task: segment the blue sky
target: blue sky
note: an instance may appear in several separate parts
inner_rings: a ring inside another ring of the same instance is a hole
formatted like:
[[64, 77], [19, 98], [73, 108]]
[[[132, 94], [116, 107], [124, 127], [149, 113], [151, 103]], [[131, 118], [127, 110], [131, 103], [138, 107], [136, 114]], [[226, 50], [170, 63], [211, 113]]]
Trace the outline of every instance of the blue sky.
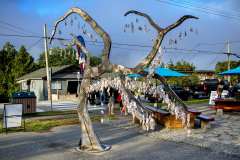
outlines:
[[[0, 0], [0, 21], [24, 28], [24, 31], [12, 28], [0, 22], [0, 33], [9, 34], [32, 35], [43, 36], [43, 25], [46, 23], [48, 27], [48, 33], [50, 33], [55, 21], [67, 11], [71, 7], [76, 6], [81, 8], [88, 12], [110, 35], [113, 42], [134, 44], [147, 45], [151, 45], [153, 39], [156, 34], [154, 30], [150, 28], [146, 20], [140, 17], [132, 16], [124, 17], [123, 14], [130, 9], [138, 10], [149, 14], [161, 27], [165, 27], [174, 22], [180, 17], [186, 14], [191, 14], [199, 17], [199, 20], [189, 20], [178, 28], [168, 34], [165, 38], [162, 46], [168, 48], [173, 47], [177, 48], [207, 50], [221, 52], [227, 51], [225, 44], [207, 45], [198, 45], [204, 43], [211, 43], [231, 41], [240, 41], [240, 0], [194, 0], [190, 1], [172, 0], [98, 0], [9, 0]], [[172, 60], [175, 62], [181, 59], [194, 63], [198, 69], [213, 69], [217, 61], [226, 60], [226, 56], [213, 54], [199, 53], [192, 54], [185, 52], [173, 50], [173, 51], [164, 52], [163, 61], [166, 63]], [[132, 47], [126, 46], [115, 46], [111, 50], [111, 62], [129, 66], [133, 66], [143, 58], [151, 48]], [[0, 48], [7, 41], [13, 43], [17, 48], [21, 45], [25, 45], [31, 54], [37, 59], [39, 55], [44, 49], [43, 42], [39, 39], [8, 37], [0, 36]], [[68, 21], [68, 25], [61, 24], [60, 29], [63, 34], [58, 37], [70, 38], [68, 33], [81, 34], [77, 27], [79, 22], [82, 27], [83, 21], [78, 17], [72, 16]], [[124, 31], [124, 25], [135, 21], [136, 17], [140, 21], [135, 26], [146, 24], [150, 30], [148, 33], [142, 32], [136, 30], [132, 34], [129, 30], [126, 34]], [[190, 5], [196, 7], [204, 9], [209, 8], [212, 10], [221, 10], [221, 14], [226, 15], [236, 15], [234, 19], [207, 13], [194, 9], [190, 9], [173, 5], [172, 3], [184, 6]], [[86, 45], [93, 54], [97, 55], [101, 54], [102, 46], [94, 45]], [[240, 46], [238, 42], [231, 44], [231, 51], [240, 54]], [[100, 43], [101, 39], [95, 35], [91, 28], [87, 26], [87, 29]], [[179, 35], [181, 31], [182, 35], [186, 30], [187, 36], [179, 40]], [[168, 44], [171, 39], [177, 39], [177, 44], [172, 45]], [[62, 46], [57, 40], [51, 47], [58, 46]], [[72, 18], [74, 21], [73, 26], [69, 25]], [[86, 35], [85, 40], [91, 40]], [[188, 30], [193, 27], [194, 32]], [[198, 34], [195, 33], [196, 29]]]

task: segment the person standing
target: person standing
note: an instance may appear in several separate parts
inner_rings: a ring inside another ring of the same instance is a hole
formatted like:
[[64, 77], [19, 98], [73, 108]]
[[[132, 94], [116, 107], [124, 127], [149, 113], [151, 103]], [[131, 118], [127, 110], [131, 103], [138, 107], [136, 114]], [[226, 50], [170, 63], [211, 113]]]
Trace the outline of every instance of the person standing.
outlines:
[[224, 82], [222, 78], [218, 84], [217, 89], [218, 98], [221, 98], [222, 96], [221, 97], [224, 86]]

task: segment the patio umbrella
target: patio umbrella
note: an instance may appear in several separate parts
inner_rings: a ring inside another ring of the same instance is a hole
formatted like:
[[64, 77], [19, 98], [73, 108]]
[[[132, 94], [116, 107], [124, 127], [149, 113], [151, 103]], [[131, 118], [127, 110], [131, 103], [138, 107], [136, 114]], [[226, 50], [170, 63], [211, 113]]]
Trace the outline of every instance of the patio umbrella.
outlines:
[[[156, 67], [154, 73], [160, 76], [165, 77], [180, 77], [187, 76], [189, 75], [185, 74], [172, 70], [168, 68], [157, 67], [157, 69]], [[146, 71], [147, 73], [149, 69], [148, 68], [144, 70]]]
[[218, 74], [220, 75], [240, 75], [240, 65], [239, 67], [225, 71], [221, 73]]
[[126, 75], [130, 78], [136, 78], [134, 79], [138, 78], [141, 78], [142, 76], [142, 75], [135, 73], [131, 74]]

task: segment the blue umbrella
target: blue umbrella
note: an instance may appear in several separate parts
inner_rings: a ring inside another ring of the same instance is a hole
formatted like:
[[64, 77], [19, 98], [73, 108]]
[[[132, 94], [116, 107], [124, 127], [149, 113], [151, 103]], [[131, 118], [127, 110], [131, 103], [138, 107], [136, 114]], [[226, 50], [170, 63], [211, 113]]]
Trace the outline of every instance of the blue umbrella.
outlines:
[[134, 73], [135, 74], [128, 74], [127, 76], [130, 78], [141, 78], [142, 76], [142, 75]]
[[240, 67], [239, 67], [225, 71], [221, 73], [218, 74], [221, 75], [240, 75]]
[[[154, 73], [160, 76], [165, 77], [178, 77], [189, 76], [186, 74], [184, 74], [170, 69], [166, 68], [157, 67], [157, 69], [156, 67]], [[144, 70], [146, 71], [147, 73], [149, 69], [148, 68]]]

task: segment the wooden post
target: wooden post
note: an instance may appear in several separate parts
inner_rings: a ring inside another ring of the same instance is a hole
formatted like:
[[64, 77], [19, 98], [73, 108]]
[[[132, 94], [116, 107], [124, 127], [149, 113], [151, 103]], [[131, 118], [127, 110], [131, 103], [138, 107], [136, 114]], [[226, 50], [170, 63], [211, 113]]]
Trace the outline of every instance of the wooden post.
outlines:
[[47, 34], [46, 23], [44, 26], [44, 41], [45, 55], [46, 71], [47, 76], [47, 80], [48, 96], [48, 102], [50, 99], [51, 105], [51, 112], [52, 110], [52, 101], [51, 86], [51, 82], [49, 69], [48, 62], [48, 45], [47, 38], [48, 40]]

